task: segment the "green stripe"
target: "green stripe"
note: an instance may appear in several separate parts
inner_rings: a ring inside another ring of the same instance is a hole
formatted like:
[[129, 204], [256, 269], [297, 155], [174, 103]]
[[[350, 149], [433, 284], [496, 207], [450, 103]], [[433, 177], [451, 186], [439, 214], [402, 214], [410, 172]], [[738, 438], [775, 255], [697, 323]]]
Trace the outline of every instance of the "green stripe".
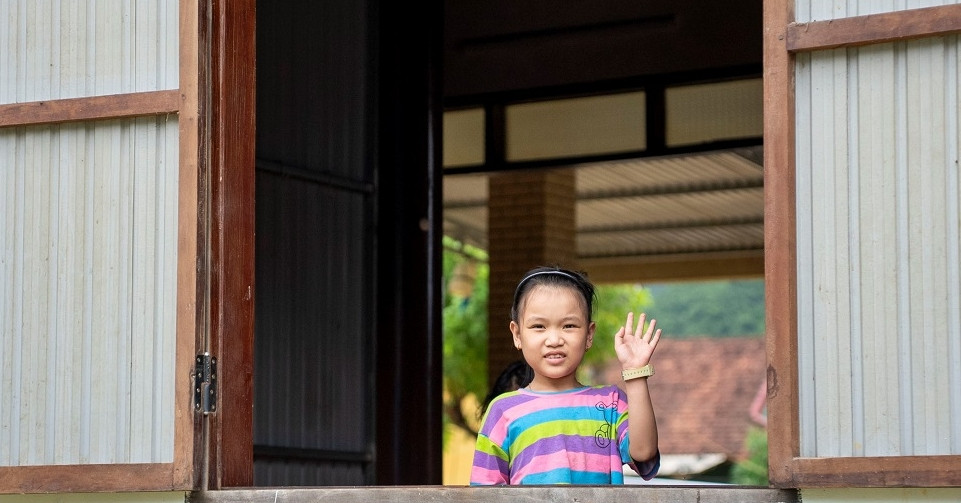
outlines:
[[[591, 419], [583, 420], [559, 420], [542, 423], [529, 428], [521, 433], [514, 441], [512, 445], [504, 445], [505, 449], [509, 450], [514, 445], [518, 446], [522, 449], [542, 439], [559, 435], [576, 435], [588, 437], [594, 437], [599, 428], [604, 423]], [[609, 431], [609, 435], [614, 434]]]
[[626, 410], [625, 412], [620, 415], [616, 421], [615, 428], [620, 428], [621, 424], [623, 424], [623, 422], [627, 420], [628, 416], [628, 414]]
[[478, 435], [477, 439], [476, 448], [478, 451], [495, 456], [507, 462], [508, 458], [506, 452], [501, 447], [494, 443], [485, 435]]

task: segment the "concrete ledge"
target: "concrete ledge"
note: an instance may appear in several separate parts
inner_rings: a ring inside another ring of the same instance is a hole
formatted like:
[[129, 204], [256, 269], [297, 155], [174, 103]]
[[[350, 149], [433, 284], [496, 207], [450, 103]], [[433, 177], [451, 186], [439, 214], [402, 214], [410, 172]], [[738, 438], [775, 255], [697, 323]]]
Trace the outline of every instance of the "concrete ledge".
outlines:
[[366, 487], [285, 488], [243, 489], [195, 492], [188, 496], [189, 503], [311, 503], [315, 502], [360, 503], [377, 503], [470, 502], [577, 503], [611, 503], [634, 502], [679, 503], [799, 503], [797, 491], [765, 488], [719, 486], [678, 487], [666, 486], [505, 486], [483, 487], [427, 486], [397, 486], [385, 487]]

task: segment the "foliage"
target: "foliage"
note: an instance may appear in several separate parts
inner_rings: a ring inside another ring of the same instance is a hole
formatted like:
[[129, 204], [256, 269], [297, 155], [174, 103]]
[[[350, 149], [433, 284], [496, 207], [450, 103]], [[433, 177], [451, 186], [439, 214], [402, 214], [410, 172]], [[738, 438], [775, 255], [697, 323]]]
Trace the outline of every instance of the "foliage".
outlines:
[[596, 287], [596, 300], [594, 318], [597, 326], [595, 333], [593, 347], [586, 353], [583, 361], [584, 365], [600, 365], [616, 357], [614, 350], [614, 335], [625, 324], [627, 312], [635, 312], [635, 318], [651, 304], [650, 292], [639, 285], [623, 284], [603, 284]]
[[648, 286], [655, 301], [648, 311], [649, 316], [665, 321], [665, 328], [671, 337], [698, 336], [731, 336], [762, 335], [764, 331], [764, 281], [759, 280], [737, 280], [662, 284]]
[[[487, 391], [487, 346], [488, 328], [487, 318], [488, 282], [489, 270], [484, 252], [464, 245], [449, 238], [444, 238], [443, 270], [445, 281], [445, 295], [443, 311], [443, 358], [445, 397], [444, 404], [444, 419], [473, 434], [477, 433], [461, 411], [461, 404], [467, 396], [483, 397]], [[454, 281], [468, 281], [469, 289], [452, 288], [452, 283]]]
[[768, 452], [767, 433], [765, 429], [757, 427], [751, 427], [746, 436], [745, 443], [748, 453], [748, 457], [734, 465], [731, 470], [730, 481], [734, 484], [756, 486], [768, 486]]

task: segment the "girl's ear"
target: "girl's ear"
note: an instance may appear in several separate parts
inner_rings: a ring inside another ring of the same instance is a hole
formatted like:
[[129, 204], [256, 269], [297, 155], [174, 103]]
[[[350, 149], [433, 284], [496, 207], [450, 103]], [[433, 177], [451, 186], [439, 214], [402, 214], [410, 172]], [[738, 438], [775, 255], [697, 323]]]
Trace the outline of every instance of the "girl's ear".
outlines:
[[519, 350], [522, 348], [520, 337], [520, 333], [519, 326], [513, 319], [510, 323], [510, 329], [512, 336], [515, 348]]
[[596, 323], [592, 321], [589, 325], [588, 330], [586, 342], [586, 348], [589, 349], [593, 343], [593, 339], [596, 328]]

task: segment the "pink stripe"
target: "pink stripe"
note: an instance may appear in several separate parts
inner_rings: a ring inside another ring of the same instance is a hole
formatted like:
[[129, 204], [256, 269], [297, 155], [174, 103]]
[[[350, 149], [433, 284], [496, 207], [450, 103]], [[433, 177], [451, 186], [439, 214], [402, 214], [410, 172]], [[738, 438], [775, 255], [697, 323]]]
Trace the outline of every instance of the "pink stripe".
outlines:
[[503, 416], [501, 416], [488, 435], [488, 439], [494, 444], [498, 446], [502, 446], [505, 438], [506, 438], [507, 426], [511, 423]]
[[611, 455], [595, 454], [585, 454], [568, 457], [569, 452], [559, 452], [535, 457], [523, 468], [512, 474], [512, 482], [521, 480], [528, 475], [535, 473], [540, 473], [559, 468], [569, 468], [574, 471], [609, 472], [615, 461], [617, 466], [621, 465], [620, 460]]
[[508, 484], [508, 482], [500, 471], [474, 466], [471, 472], [470, 483], [491, 484]]

